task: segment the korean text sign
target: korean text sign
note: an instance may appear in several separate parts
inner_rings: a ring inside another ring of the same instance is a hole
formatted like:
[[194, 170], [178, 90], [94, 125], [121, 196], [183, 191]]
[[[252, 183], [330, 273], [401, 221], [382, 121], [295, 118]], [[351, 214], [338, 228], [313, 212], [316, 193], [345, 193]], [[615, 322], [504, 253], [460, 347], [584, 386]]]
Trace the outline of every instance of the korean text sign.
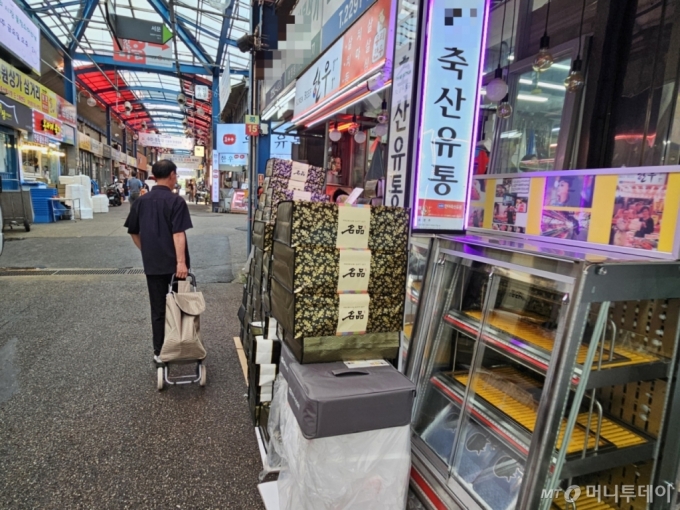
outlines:
[[401, 207], [407, 207], [408, 164], [410, 164], [411, 148], [410, 138], [413, 115], [413, 89], [417, 26], [419, 3], [415, 0], [400, 0], [398, 7], [395, 53], [394, 57], [395, 67], [393, 72], [390, 117], [390, 132], [388, 152], [386, 199], [386, 205]]
[[40, 49], [40, 30], [21, 9], [11, 0], [0, 0], [0, 43], [13, 53], [17, 57], [25, 63], [34, 71], [39, 74], [41, 70]]
[[49, 116], [41, 112], [33, 110], [33, 131], [48, 137], [54, 140], [61, 141], [63, 138], [62, 122], [57, 119]]
[[420, 230], [450, 231], [463, 230], [468, 197], [468, 185], [476, 125], [480, 71], [483, 67], [483, 50], [488, 12], [487, 0], [431, 0], [428, 12], [426, 42], [423, 55], [423, 89], [417, 153], [415, 163], [415, 189], [414, 228]]

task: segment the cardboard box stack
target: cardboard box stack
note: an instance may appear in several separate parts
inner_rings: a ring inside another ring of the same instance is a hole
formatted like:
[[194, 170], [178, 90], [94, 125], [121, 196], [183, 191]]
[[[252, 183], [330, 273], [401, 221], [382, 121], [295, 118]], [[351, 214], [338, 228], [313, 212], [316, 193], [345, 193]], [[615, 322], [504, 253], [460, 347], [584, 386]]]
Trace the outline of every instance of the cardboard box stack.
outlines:
[[325, 173], [321, 168], [287, 160], [271, 159], [267, 162], [263, 190], [259, 199], [253, 227], [253, 248], [248, 280], [244, 289], [244, 298], [240, 314], [243, 318], [242, 323], [242, 337], [244, 345], [244, 352], [248, 361], [250, 409], [255, 424], [260, 423], [265, 430], [267, 412], [262, 412], [272, 399], [272, 385], [278, 369], [278, 358], [281, 349], [280, 342], [276, 337], [277, 322], [270, 318], [270, 289], [273, 236], [278, 204], [285, 200], [324, 202], [329, 199], [325, 194]]

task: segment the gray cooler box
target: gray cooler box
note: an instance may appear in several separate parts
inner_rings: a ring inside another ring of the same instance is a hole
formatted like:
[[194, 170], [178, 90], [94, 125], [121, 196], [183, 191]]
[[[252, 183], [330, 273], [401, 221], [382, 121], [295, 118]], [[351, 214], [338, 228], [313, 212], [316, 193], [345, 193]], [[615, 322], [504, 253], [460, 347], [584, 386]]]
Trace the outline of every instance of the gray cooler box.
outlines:
[[279, 373], [283, 378], [287, 380], [289, 376], [288, 374], [292, 364], [299, 364], [290, 348], [286, 344], [282, 342], [281, 347], [281, 351], [279, 361]]
[[288, 393], [288, 401], [305, 438], [312, 439], [335, 436], [408, 425], [411, 419], [412, 407], [416, 391], [415, 386], [410, 380], [390, 365], [350, 369], [342, 362], [305, 365], [293, 363], [288, 366], [286, 380], [289, 386]]

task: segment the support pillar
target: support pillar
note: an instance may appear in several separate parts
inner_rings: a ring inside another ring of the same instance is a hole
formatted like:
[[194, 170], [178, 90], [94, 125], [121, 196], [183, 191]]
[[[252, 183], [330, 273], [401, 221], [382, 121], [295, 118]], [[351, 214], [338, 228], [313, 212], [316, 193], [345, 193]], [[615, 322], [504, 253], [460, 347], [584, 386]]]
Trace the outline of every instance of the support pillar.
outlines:
[[[212, 103], [211, 107], [212, 113], [212, 120], [213, 134], [212, 138], [213, 142], [213, 150], [217, 150], [217, 125], [220, 119], [219, 89], [220, 75], [220, 70], [217, 66], [213, 68], [212, 91]], [[218, 189], [219, 190], [220, 174], [218, 165], [216, 169], [213, 165], [211, 176], [204, 176], [210, 178], [211, 185], [212, 201], [212, 212], [218, 212], [219, 202], [219, 191], [217, 193], [217, 197], [218, 201], [215, 201], [215, 193], [212, 188], [217, 185]]]

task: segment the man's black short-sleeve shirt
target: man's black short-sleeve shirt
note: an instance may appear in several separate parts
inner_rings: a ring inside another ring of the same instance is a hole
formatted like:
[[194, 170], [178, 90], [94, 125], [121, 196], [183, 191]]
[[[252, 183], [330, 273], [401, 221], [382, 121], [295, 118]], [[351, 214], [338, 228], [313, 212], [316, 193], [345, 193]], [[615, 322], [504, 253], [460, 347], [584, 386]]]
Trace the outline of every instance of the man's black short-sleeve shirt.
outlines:
[[[146, 194], [137, 199], [133, 204], [125, 224], [129, 234], [139, 234], [141, 239], [141, 247], [144, 270], [146, 275], [157, 275], [172, 274], [176, 272], [177, 261], [173, 238], [174, 233], [184, 232], [193, 227], [186, 201], [179, 195], [174, 193], [166, 186], [156, 185]], [[191, 267], [187, 241], [185, 257], [187, 269]]]

